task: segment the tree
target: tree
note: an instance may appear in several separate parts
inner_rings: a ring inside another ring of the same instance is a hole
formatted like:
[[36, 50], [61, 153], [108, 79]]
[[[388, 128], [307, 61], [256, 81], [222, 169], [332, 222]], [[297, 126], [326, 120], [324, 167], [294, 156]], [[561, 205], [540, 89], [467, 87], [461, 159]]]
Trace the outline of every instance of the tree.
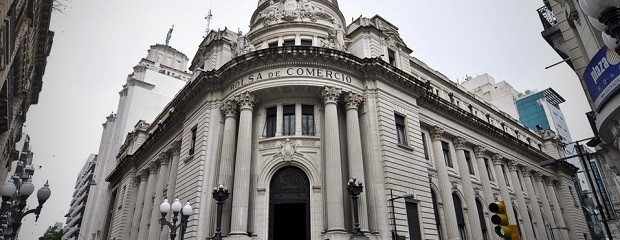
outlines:
[[62, 13], [64, 13], [64, 12], [68, 6], [68, 2], [71, 0], [53, 0], [52, 10], [55, 11]]
[[44, 236], [39, 238], [39, 240], [61, 240], [64, 231], [62, 230], [58, 231], [60, 232], [54, 232], [49, 234], [45, 234]]

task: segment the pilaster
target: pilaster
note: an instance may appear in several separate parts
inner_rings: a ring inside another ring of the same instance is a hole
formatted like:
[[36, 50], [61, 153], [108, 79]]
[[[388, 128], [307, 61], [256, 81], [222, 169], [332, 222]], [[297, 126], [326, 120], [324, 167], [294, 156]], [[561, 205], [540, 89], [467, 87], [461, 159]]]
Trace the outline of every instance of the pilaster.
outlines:
[[[487, 149], [483, 146], [479, 145], [474, 148], [474, 153], [476, 157], [477, 162], [477, 166], [482, 187], [482, 195], [484, 199], [483, 203], [489, 203], [495, 200], [493, 196], [493, 192], [491, 186], [490, 181], [486, 167], [485, 161], [485, 157]], [[487, 225], [488, 233], [489, 234], [488, 239], [492, 239], [494, 234], [492, 230], [492, 227], [488, 220], [486, 221]], [[486, 206], [488, 204], [483, 204], [483, 210], [486, 214], [487, 220], [490, 216], [488, 209]]]
[[532, 227], [531, 220], [528, 213], [528, 208], [524, 197], [523, 190], [526, 188], [523, 186], [521, 186], [521, 181], [519, 181], [518, 171], [519, 165], [517, 161], [513, 159], [509, 161], [509, 165], [510, 173], [512, 180], [514, 186], [513, 187], [516, 197], [517, 205], [520, 210], [519, 212], [520, 216], [523, 221], [524, 222], [520, 223], [524, 230], [524, 235], [525, 233], [527, 239], [536, 239], [534, 235], [534, 231]]
[[517, 222], [516, 216], [514, 214], [513, 204], [503, 175], [502, 160], [503, 157], [499, 154], [493, 154], [492, 159], [494, 166], [496, 174], [496, 180], [498, 184], [498, 188], [500, 189], [501, 200], [503, 200], [505, 204], [507, 212], [509, 216], [509, 224], [516, 224]]
[[467, 215], [470, 225], [470, 231], [472, 239], [484, 239], [482, 235], [480, 219], [476, 208], [475, 193], [471, 179], [468, 163], [467, 163], [465, 154], [465, 145], [468, 141], [463, 137], [458, 137], [453, 140], [455, 146], [459, 170], [461, 176], [461, 180], [463, 190], [464, 200], [469, 208]]

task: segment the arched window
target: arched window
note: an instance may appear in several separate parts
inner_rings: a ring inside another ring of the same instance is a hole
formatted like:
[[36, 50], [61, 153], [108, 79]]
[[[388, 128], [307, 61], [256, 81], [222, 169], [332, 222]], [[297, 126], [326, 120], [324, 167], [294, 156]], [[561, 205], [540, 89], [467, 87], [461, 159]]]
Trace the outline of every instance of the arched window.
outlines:
[[457, 224], [461, 240], [467, 240], [467, 238], [465, 222], [462, 205], [460, 198], [455, 194], [457, 193], [453, 193], [452, 196], [454, 204], [457, 220]]
[[436, 224], [437, 231], [439, 239], [442, 239], [442, 230], [441, 226], [440, 217], [437, 199], [436, 196], [435, 191], [431, 190], [431, 194], [433, 207], [435, 220]]
[[480, 224], [483, 237], [484, 240], [488, 240], [488, 231], [484, 215], [483, 209], [483, 205], [477, 198], [476, 200], [476, 204], [479, 217]]

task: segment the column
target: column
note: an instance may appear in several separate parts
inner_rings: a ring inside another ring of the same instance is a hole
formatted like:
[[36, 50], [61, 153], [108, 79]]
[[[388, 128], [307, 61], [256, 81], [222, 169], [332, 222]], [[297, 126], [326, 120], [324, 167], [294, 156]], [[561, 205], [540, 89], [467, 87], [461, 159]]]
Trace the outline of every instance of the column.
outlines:
[[[483, 208], [483, 212], [488, 213], [488, 205], [495, 200], [493, 194], [492, 187], [491, 189], [490, 181], [486, 167], [485, 161], [484, 157], [487, 150], [484, 146], [475, 146], [474, 151], [477, 161], [477, 166], [482, 186], [482, 190], [484, 199], [482, 206]], [[488, 239], [493, 239], [494, 233], [491, 224], [487, 224], [487, 231], [490, 235]], [[484, 219], [490, 219], [490, 215], [486, 214]], [[485, 222], [490, 223], [490, 221], [488, 220]]]
[[137, 177], [139, 180], [139, 188], [137, 195], [137, 199], [133, 211], [132, 221], [129, 227], [130, 233], [127, 239], [135, 240], [139, 239], [137, 237], [140, 223], [141, 215], [143, 207], [147, 185], [147, 181], [148, 173], [142, 170]]
[[525, 188], [530, 199], [530, 205], [532, 209], [533, 214], [537, 224], [536, 223], [537, 238], [543, 240], [548, 240], [547, 236], [546, 231], [542, 217], [541, 210], [539, 206], [538, 199], [534, 191], [534, 186], [531, 179], [531, 168], [527, 167], [523, 167], [523, 175], [525, 184]]
[[148, 233], [148, 225], [150, 222], [150, 218], [153, 206], [153, 199], [152, 199], [156, 184], [156, 176], [157, 164], [153, 162], [149, 164], [148, 170], [149, 174], [146, 191], [144, 198], [144, 205], [141, 212], [140, 217], [140, 224], [137, 240], [147, 239]]
[[[570, 208], [574, 208], [573, 204], [566, 201], [568, 201], [572, 202], [572, 192], [571, 194], [567, 188], [566, 190], [563, 186], [564, 182], [560, 180], [556, 180], [558, 181], [555, 181], [556, 185], [556, 190], [557, 192], [556, 195], [560, 196], [557, 198], [561, 207], [561, 209], [565, 209], [564, 219], [571, 219]], [[576, 230], [574, 226], [573, 221], [567, 221], [569, 220], [565, 221], [566, 226], [568, 229], [568, 233], [572, 240], [577, 239]], [[567, 197], [566, 192], [569, 196]]]
[[551, 205], [544, 186], [544, 182], [543, 175], [537, 171], [534, 175], [534, 177], [537, 187], [539, 196], [542, 203], [542, 212], [546, 221], [550, 226], [545, 226], [545, 233], [549, 232], [553, 237], [549, 238], [554, 239], [560, 238], [555, 231], [551, 230], [549, 228], [553, 229], [557, 227], [556, 222], [553, 216], [552, 211]]
[[158, 161], [160, 166], [159, 167], [159, 171], [157, 175], [157, 182], [154, 193], [153, 205], [150, 217], [150, 225], [148, 239], [158, 239], [160, 234], [159, 220], [161, 216], [159, 205], [163, 202], [164, 198], [163, 192], [164, 192], [166, 185], [168, 173], [168, 168], [169, 154], [164, 154], [160, 156]]
[[507, 215], [509, 216], [509, 224], [516, 224], [517, 222], [516, 216], [514, 216], [514, 211], [512, 206], [512, 202], [508, 190], [503, 174], [501, 155], [495, 153], [492, 157], [493, 162], [496, 174], [496, 179], [498, 184], [498, 188], [500, 189], [501, 200], [503, 200], [505, 204], [506, 208]]
[[509, 160], [509, 169], [513, 184], [513, 191], [515, 192], [517, 203], [518, 208], [521, 210], [519, 214], [523, 221], [520, 225], [524, 230], [523, 232], [526, 238], [531, 240], [535, 239], [531, 222], [528, 212], [527, 204], [525, 202], [523, 191], [526, 187], [522, 186], [518, 176], [517, 170], [518, 168], [518, 164], [516, 160]]
[[[362, 153], [361, 137], [360, 128], [358, 108], [359, 104], [363, 101], [363, 97], [357, 93], [349, 92], [345, 97], [346, 110], [347, 132], [348, 166], [350, 177], [355, 177], [361, 183], [366, 184], [364, 172], [364, 163]], [[369, 230], [368, 226], [367, 199], [367, 189], [366, 189], [359, 195], [358, 202], [358, 212], [360, 227], [363, 232], [368, 232]]]
[[[237, 134], [237, 106], [235, 102], [231, 100], [228, 100], [223, 102], [222, 106], [220, 108], [221, 113], [224, 115], [224, 127], [220, 160], [219, 171], [219, 182], [230, 188], [233, 186], [233, 177], [235, 154]], [[231, 216], [232, 206], [232, 199], [228, 199], [223, 205], [222, 218], [222, 234], [227, 235], [230, 231]]]
[[299, 102], [298, 101], [295, 105], [295, 135], [299, 136], [302, 135], [302, 104]]
[[547, 187], [547, 193], [555, 215], [556, 216], [557, 226], [561, 235], [562, 239], [565, 240], [571, 239], [569, 235], [568, 231], [566, 227], [565, 220], [560, 207], [556, 193], [554, 185], [556, 180], [552, 177], [548, 178], [546, 183]]
[[327, 232], [345, 232], [344, 221], [344, 206], [343, 197], [344, 197], [342, 177], [341, 154], [340, 148], [337, 103], [339, 97], [341, 93], [340, 89], [333, 87], [325, 87], [322, 92], [322, 96], [324, 103], [324, 144], [325, 148], [324, 152], [325, 160], [325, 186], [327, 214]]
[[464, 199], [468, 207], [467, 217], [469, 221], [470, 225], [469, 231], [473, 239], [483, 239], [481, 228], [481, 224], [479, 218], [475, 198], [475, 194], [471, 180], [471, 177], [469, 171], [468, 164], [466, 161], [465, 151], [465, 147], [466, 139], [462, 137], [457, 137], [454, 141], [461, 180], [462, 184]]
[[236, 155], [234, 177], [234, 184], [232, 190], [233, 197], [232, 202], [231, 235], [236, 235], [242, 238], [250, 238], [247, 235], [249, 211], [251, 161], [253, 108], [256, 103], [255, 96], [248, 92], [245, 92], [236, 97], [240, 110], [240, 114], [238, 130], [237, 150]]
[[[178, 198], [178, 196], [175, 196], [176, 186], [176, 182], [178, 169], [180, 154], [180, 142], [174, 142], [170, 150], [171, 160], [170, 170], [169, 170], [167, 186], [167, 194], [165, 198], [170, 202], [174, 202], [174, 199]], [[160, 235], [160, 239], [167, 239], [169, 235], [170, 229], [168, 228], [164, 228]], [[170, 222], [172, 218], [172, 214], [168, 214], [166, 218]]]
[[452, 194], [452, 185], [449, 178], [447, 167], [443, 158], [443, 153], [441, 141], [441, 136], [444, 130], [438, 126], [435, 126], [430, 129], [430, 133], [432, 141], [432, 145], [437, 173], [440, 195], [442, 200], [443, 200], [446, 229], [447, 229], [448, 239], [460, 239], [455, 209]]

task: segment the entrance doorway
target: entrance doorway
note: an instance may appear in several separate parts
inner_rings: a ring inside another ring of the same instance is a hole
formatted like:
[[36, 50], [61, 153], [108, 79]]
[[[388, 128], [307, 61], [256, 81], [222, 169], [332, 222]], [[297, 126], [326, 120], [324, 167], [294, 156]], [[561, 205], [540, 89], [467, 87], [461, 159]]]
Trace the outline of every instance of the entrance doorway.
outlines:
[[310, 239], [310, 216], [309, 212], [310, 202], [310, 186], [308, 178], [302, 170], [294, 167], [286, 167], [279, 170], [273, 177], [270, 183], [269, 228], [269, 240]]

